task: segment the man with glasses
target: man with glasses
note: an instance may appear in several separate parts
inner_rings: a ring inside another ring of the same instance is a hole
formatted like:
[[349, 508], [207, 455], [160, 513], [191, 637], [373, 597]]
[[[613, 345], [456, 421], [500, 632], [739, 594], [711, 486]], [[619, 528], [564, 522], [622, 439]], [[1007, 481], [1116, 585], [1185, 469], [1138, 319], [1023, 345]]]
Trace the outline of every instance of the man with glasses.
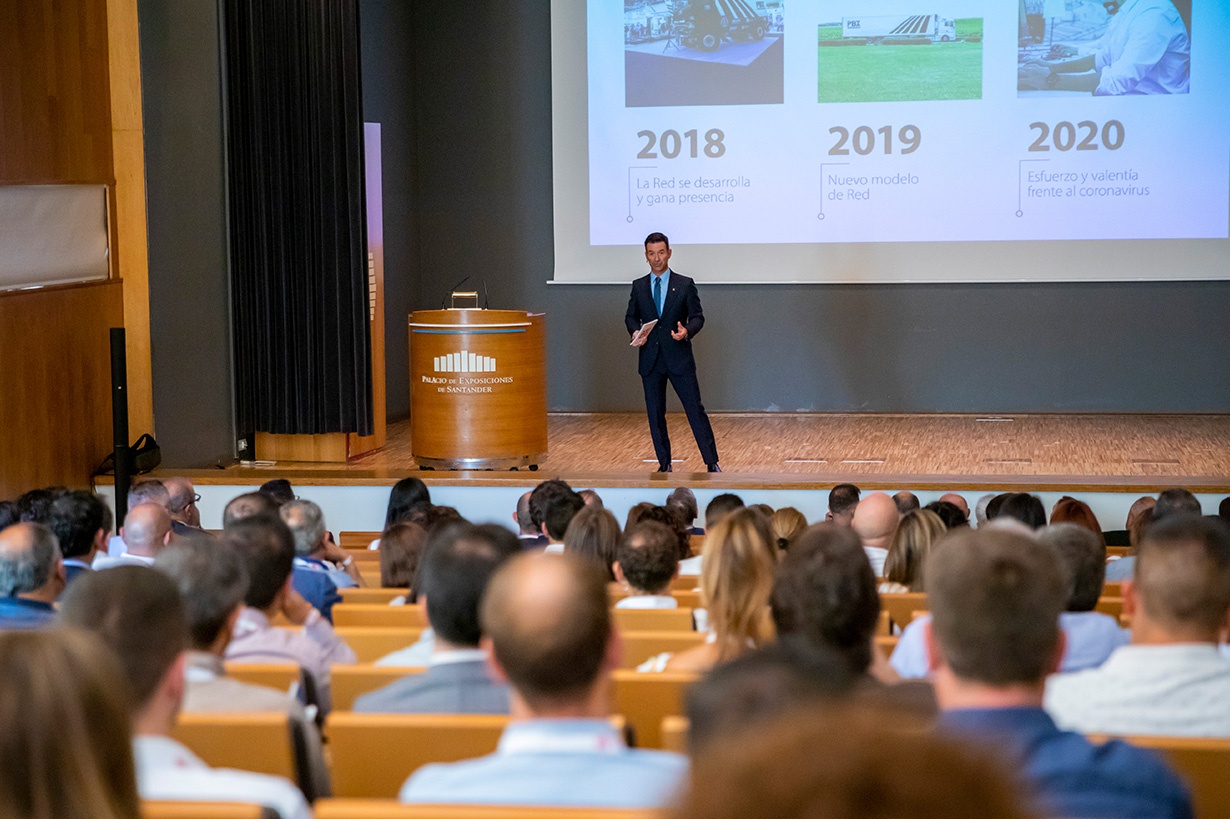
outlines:
[[188, 479], [180, 476], [163, 479], [163, 483], [170, 495], [168, 510], [172, 519], [172, 533], [177, 536], [203, 532], [200, 526], [200, 514], [197, 504], [202, 497], [195, 492], [194, 484]]

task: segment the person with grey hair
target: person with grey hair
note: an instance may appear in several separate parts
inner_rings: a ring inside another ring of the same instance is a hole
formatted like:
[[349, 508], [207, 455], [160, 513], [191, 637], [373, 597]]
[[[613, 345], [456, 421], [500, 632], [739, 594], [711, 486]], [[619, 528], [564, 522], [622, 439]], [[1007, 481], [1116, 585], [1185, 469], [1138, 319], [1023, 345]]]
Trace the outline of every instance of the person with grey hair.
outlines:
[[[170, 511], [171, 497], [166, 485], [162, 481], [155, 479], [147, 479], [131, 487], [127, 495], [127, 508], [131, 510], [138, 506], [150, 503], [160, 506]], [[127, 553], [127, 546], [118, 530], [108, 541], [107, 552], [108, 557], [117, 558]]]
[[975, 508], [975, 525], [980, 528], [984, 526], [988, 520], [987, 511], [989, 503], [998, 495], [995, 493], [986, 493], [977, 500]]
[[249, 582], [246, 568], [232, 545], [199, 535], [190, 535], [179, 539], [159, 555], [153, 566], [174, 580], [183, 600], [191, 644], [186, 656], [185, 683], [182, 710], [188, 713], [267, 712], [288, 714], [295, 732], [306, 739], [311, 788], [315, 796], [328, 796], [331, 792], [319, 731], [297, 698], [287, 692], [227, 678], [224, 656], [243, 606]]
[[1060, 624], [1066, 638], [1063, 670], [1072, 672], [1099, 667], [1119, 647], [1128, 644], [1131, 635], [1120, 627], [1116, 618], [1094, 611], [1103, 588], [1106, 563], [1106, 548], [1092, 530], [1074, 523], [1059, 523], [1044, 528], [1037, 533], [1037, 540], [1052, 550], [1056, 556], [1070, 591], [1066, 609], [1060, 616]]
[[191, 480], [181, 477], [170, 477], [165, 480], [164, 484], [169, 494], [168, 509], [172, 519], [172, 528], [173, 534], [180, 536], [203, 531], [200, 525], [200, 512], [197, 505], [200, 499]]
[[31, 629], [46, 625], [55, 615], [53, 604], [67, 585], [65, 573], [56, 536], [49, 528], [38, 523], [21, 522], [0, 530], [0, 630]]
[[170, 540], [171, 534], [171, 518], [165, 507], [154, 503], [144, 503], [130, 509], [120, 532], [126, 547], [125, 553], [117, 557], [101, 556], [94, 561], [93, 568], [98, 571], [124, 565], [150, 565]]
[[323, 573], [338, 588], [363, 587], [365, 583], [358, 567], [352, 558], [330, 539], [321, 508], [311, 500], [297, 499], [283, 504], [278, 513], [291, 531], [295, 544], [295, 555], [294, 566], [297, 571], [310, 571]]

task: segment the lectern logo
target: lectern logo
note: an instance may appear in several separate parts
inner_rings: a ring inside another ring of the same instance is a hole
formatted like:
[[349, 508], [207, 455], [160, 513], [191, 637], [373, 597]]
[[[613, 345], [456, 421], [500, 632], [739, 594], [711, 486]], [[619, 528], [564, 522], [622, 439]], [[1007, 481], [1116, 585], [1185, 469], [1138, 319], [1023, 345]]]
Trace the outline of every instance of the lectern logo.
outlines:
[[434, 371], [448, 373], [473, 373], [496, 372], [496, 362], [494, 358], [475, 354], [465, 351], [460, 352], [434, 358]]

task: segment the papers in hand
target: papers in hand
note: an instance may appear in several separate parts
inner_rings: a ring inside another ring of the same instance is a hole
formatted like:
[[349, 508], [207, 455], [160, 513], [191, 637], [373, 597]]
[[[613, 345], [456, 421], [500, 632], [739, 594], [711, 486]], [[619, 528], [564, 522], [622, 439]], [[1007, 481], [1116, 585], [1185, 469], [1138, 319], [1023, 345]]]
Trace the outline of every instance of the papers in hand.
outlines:
[[641, 341], [647, 338], [647, 337], [657, 323], [657, 318], [642, 325], [635, 333], [630, 343], [630, 346], [636, 346]]

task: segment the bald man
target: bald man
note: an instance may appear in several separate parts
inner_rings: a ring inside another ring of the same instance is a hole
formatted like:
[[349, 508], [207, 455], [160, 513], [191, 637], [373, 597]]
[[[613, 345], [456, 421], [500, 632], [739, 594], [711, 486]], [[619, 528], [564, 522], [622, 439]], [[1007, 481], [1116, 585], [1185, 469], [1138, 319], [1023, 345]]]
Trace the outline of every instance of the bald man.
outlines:
[[968, 521], [970, 511], [968, 504], [962, 495], [955, 493], [946, 493], [939, 498], [940, 501], [951, 503], [960, 509]]
[[120, 532], [126, 547], [125, 553], [118, 557], [100, 557], [94, 561], [94, 570], [100, 570], [125, 565], [152, 565], [155, 558], [170, 540], [172, 519], [167, 509], [160, 505], [152, 503], [137, 505], [129, 511]]
[[532, 492], [526, 492], [519, 498], [513, 518], [518, 526], [518, 537], [524, 548], [529, 549], [547, 545], [547, 539], [541, 532], [539, 527], [534, 524], [530, 507], [530, 499]]
[[513, 721], [505, 730], [495, 754], [463, 762], [422, 766], [400, 791], [402, 802], [512, 804], [564, 807], [663, 808], [686, 776], [686, 759], [674, 753], [628, 748], [608, 720], [612, 671], [620, 665], [621, 643], [612, 625], [605, 578], [597, 568], [569, 554], [552, 555], [533, 553], [515, 557], [495, 574], [484, 596], [481, 610], [482, 644], [491, 673], [511, 686], [510, 709]]
[[66, 577], [56, 537], [50, 529], [38, 523], [24, 522], [9, 526], [0, 531], [0, 630], [31, 629], [47, 624], [54, 616], [53, 604], [66, 586]]
[[884, 564], [898, 525], [899, 517], [897, 506], [893, 499], [883, 492], [875, 492], [862, 499], [855, 509], [852, 525], [862, 544], [877, 577], [883, 577]]

